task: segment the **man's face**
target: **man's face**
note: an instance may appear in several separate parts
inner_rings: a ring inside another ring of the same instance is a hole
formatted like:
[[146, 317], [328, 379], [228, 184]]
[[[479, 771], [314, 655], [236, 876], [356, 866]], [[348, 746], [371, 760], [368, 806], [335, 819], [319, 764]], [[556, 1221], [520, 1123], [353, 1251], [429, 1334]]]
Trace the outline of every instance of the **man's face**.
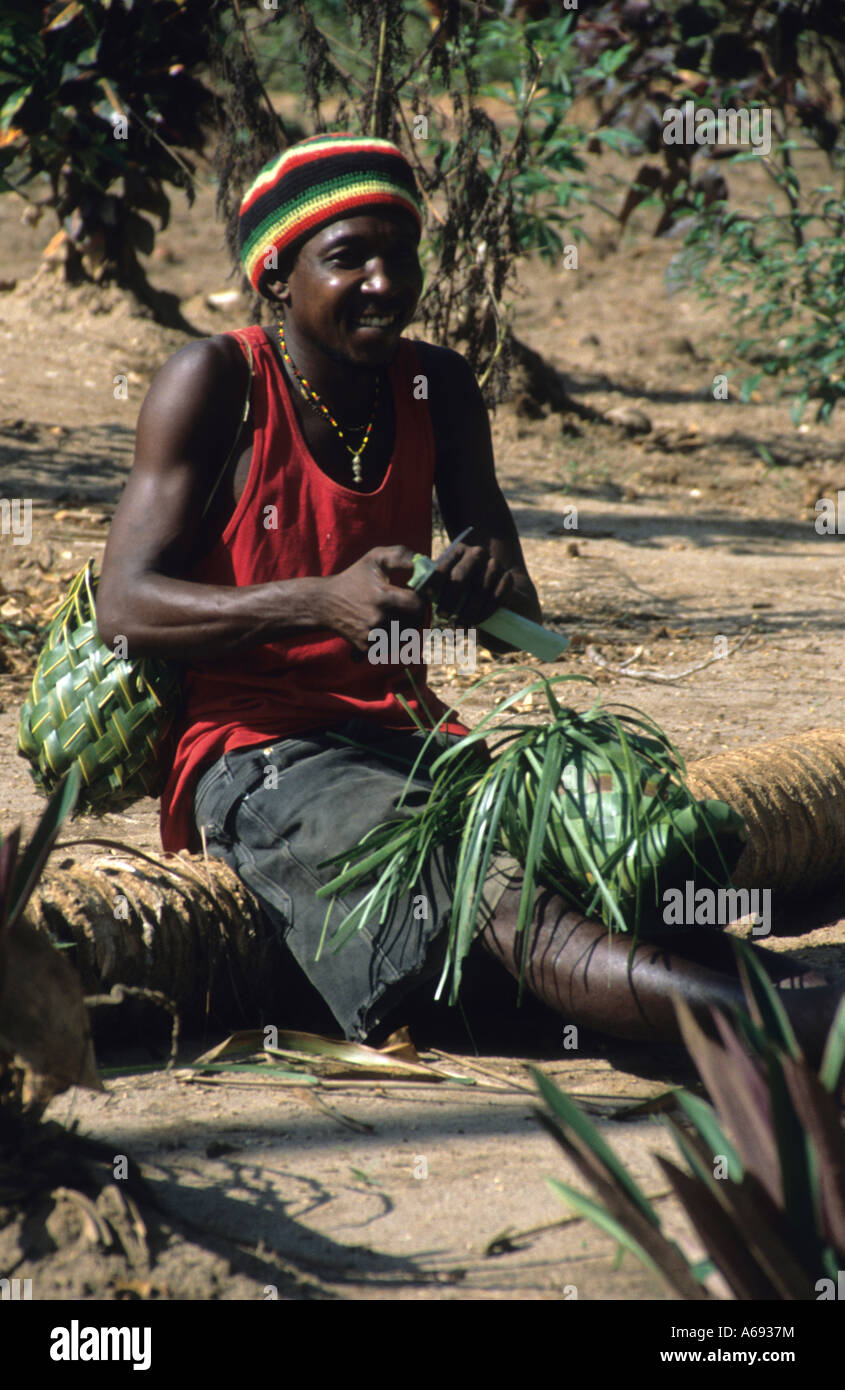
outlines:
[[422, 289], [422, 273], [417, 252], [417, 232], [414, 220], [400, 210], [372, 211], [338, 220], [321, 229], [302, 246], [284, 288], [276, 293], [285, 305], [285, 318], [300, 344], [313, 344], [334, 360], [374, 367], [386, 365], [394, 357], [399, 337], [412, 318]]

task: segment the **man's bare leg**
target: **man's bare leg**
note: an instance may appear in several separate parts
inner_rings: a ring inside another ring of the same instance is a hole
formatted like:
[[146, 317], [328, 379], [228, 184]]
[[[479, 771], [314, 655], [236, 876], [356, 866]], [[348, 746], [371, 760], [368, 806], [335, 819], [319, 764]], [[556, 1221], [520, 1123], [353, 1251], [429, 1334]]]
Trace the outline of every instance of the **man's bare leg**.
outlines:
[[[673, 1001], [683, 998], [699, 1018], [707, 1019], [709, 1005], [747, 1008], [728, 938], [705, 928], [698, 935], [679, 934], [677, 950], [662, 943], [642, 943], [631, 954], [631, 938], [582, 917], [553, 892], [539, 892], [530, 931], [529, 959], [524, 978], [528, 987], [544, 1003], [576, 1024], [626, 1039], [674, 1042], [681, 1040]], [[755, 948], [779, 991], [799, 1041], [810, 1056], [818, 1058], [843, 991], [788, 957]], [[524, 942], [516, 930], [519, 896], [518, 887], [505, 892], [493, 917], [480, 937], [486, 949], [518, 978]]]

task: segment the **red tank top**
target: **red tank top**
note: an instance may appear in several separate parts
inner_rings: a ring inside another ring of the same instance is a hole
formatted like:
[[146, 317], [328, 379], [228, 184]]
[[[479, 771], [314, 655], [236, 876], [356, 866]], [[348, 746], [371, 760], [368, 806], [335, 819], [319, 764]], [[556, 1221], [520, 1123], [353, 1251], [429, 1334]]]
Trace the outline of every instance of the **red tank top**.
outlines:
[[[414, 397], [414, 378], [421, 368], [412, 343], [403, 339], [389, 372], [396, 418], [395, 446], [384, 478], [377, 491], [364, 495], [330, 479], [314, 461], [300, 431], [277, 357], [260, 325], [243, 330], [253, 349], [252, 416], [254, 423], [252, 459], [244, 491], [218, 543], [186, 577], [199, 583], [244, 586], [304, 577], [336, 575], [378, 544], [401, 544], [416, 552], [430, 554], [434, 453], [428, 402]], [[413, 710], [419, 709], [406, 667], [355, 662], [351, 645], [333, 631], [316, 629], [252, 648], [236, 657], [194, 664], [185, 674], [185, 700], [176, 726], [160, 751], [167, 783], [161, 801], [161, 834], [164, 850], [199, 847], [193, 817], [193, 795], [200, 773], [226, 752], [317, 728], [327, 728], [357, 716], [370, 717], [393, 729], [412, 724], [396, 695], [401, 693]], [[429, 711], [438, 719], [445, 708], [427, 687], [425, 666], [409, 668]]]

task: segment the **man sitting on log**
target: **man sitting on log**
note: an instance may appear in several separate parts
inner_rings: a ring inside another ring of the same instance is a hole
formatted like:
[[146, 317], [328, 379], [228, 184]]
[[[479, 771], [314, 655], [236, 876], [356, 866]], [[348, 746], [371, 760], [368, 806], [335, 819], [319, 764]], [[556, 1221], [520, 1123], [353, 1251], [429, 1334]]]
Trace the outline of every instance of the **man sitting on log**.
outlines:
[[[488, 419], [473, 373], [460, 354], [401, 336], [413, 318], [422, 286], [419, 195], [410, 166], [396, 146], [382, 140], [327, 133], [299, 143], [264, 167], [242, 200], [239, 225], [242, 263], [253, 287], [280, 312], [280, 327], [224, 333], [181, 349], [159, 372], [140, 411], [135, 462], [111, 528], [98, 595], [98, 623], [105, 643], [123, 634], [131, 657], [157, 656], [186, 664], [185, 701], [167, 748], [167, 782], [160, 809], [164, 849], [199, 848], [202, 826], [209, 852], [229, 862], [257, 898], [274, 932], [279, 971], [304, 971], [348, 1038], [365, 1039], [392, 1017], [409, 992], [439, 972], [453, 869], [447, 854], [432, 857], [416, 896], [382, 926], [363, 929], [338, 952], [317, 953], [326, 911], [314, 893], [334, 872], [319, 865], [394, 816], [421, 739], [399, 697], [427, 724], [445, 711], [426, 684], [425, 669], [366, 661], [371, 632], [423, 626], [427, 604], [408, 586], [414, 552], [430, 553], [433, 492], [450, 537], [472, 526], [472, 544], [459, 545], [445, 568], [437, 606], [471, 628], [503, 604], [538, 622], [542, 616], [510, 512], [496, 480]], [[573, 1021], [630, 1038], [677, 1038], [673, 999], [680, 993], [696, 1008], [741, 1001], [727, 943], [706, 932], [699, 961], [631, 942], [574, 913], [554, 894], [539, 894], [526, 981], [539, 997]], [[516, 975], [522, 946], [515, 929], [518, 886], [499, 870], [490, 879], [489, 921], [479, 939]], [[818, 988], [791, 995], [791, 1012], [802, 1035], [817, 1047], [834, 992]], [[423, 769], [403, 804], [411, 810], [427, 792]]]

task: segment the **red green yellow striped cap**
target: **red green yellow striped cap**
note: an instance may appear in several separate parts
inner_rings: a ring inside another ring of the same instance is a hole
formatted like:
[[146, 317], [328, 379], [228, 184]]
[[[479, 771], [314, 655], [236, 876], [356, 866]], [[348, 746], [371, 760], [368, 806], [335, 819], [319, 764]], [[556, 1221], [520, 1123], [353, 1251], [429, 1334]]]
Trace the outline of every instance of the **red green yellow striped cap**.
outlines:
[[239, 232], [242, 265], [253, 287], [260, 293], [266, 276], [274, 274], [284, 251], [297, 241], [314, 233], [321, 225], [371, 206], [387, 205], [401, 207], [412, 215], [421, 230], [422, 222], [418, 191], [412, 168], [398, 147], [386, 140], [333, 132], [313, 136], [297, 143], [265, 165], [247, 191], [240, 205]]

